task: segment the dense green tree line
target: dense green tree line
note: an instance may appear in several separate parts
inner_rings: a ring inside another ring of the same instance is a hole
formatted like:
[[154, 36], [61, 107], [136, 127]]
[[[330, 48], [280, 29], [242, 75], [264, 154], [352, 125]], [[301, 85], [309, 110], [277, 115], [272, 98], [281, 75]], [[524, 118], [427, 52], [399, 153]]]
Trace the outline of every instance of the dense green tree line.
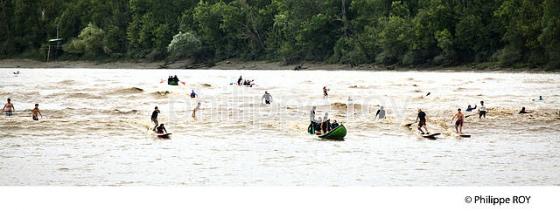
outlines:
[[43, 55], [47, 39], [56, 37], [57, 32], [65, 41], [65, 57], [73, 59], [114, 58], [176, 59], [189, 56], [200, 61], [213, 61], [231, 58], [240, 58], [250, 60], [277, 60], [291, 63], [308, 60], [350, 64], [374, 63], [390, 65], [414, 66], [425, 65], [456, 65], [472, 63], [493, 63], [505, 66], [519, 66], [560, 68], [560, 0], [220, 0], [0, 0], [0, 57], [16, 57], [24, 55]]

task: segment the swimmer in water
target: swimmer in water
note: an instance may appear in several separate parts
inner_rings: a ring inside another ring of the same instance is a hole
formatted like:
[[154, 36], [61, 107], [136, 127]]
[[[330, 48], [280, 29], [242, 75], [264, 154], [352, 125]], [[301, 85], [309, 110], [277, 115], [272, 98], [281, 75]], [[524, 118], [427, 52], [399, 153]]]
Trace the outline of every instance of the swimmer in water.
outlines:
[[8, 102], [4, 105], [3, 110], [4, 111], [6, 116], [12, 116], [15, 111], [15, 109], [13, 103], [12, 103], [10, 98], [8, 98], [7, 101]]
[[36, 121], [40, 120], [39, 119], [39, 115], [40, 115], [42, 119], [43, 117], [39, 109], [39, 104], [35, 104], [35, 108], [32, 111], [32, 119]]
[[469, 104], [466, 110], [466, 112], [471, 112], [477, 109], [477, 105], [476, 105], [473, 107]]

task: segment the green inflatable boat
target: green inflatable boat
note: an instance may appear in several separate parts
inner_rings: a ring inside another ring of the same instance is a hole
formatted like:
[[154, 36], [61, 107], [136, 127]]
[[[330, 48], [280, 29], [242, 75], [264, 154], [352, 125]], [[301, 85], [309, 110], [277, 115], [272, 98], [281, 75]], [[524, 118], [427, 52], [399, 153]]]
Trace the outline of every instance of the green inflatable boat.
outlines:
[[344, 140], [344, 138], [347, 134], [347, 130], [344, 125], [341, 124], [341, 125], [336, 128], [325, 134], [318, 137], [322, 139], [337, 140]]

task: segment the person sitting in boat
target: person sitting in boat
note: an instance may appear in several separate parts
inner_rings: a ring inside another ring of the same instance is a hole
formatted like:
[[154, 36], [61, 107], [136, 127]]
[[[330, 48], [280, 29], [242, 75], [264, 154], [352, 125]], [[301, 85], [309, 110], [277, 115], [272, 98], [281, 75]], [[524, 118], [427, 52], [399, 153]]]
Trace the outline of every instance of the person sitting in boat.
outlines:
[[165, 124], [159, 124], [161, 125], [156, 128], [156, 132], [159, 134], [167, 134], [167, 131], [164, 125]]
[[168, 78], [168, 84], [172, 84], [173, 82], [173, 78], [174, 77], [170, 76]]
[[191, 90], [190, 96], [191, 98], [195, 98], [199, 95], [195, 92], [194, 88], [193, 90]]
[[179, 81], [179, 79], [177, 75], [176, 74], [173, 78], [174, 83], [178, 83]]
[[331, 125], [331, 129], [334, 129], [340, 126], [338, 122], [336, 121], [338, 120], [334, 120], [332, 124]]
[[466, 110], [466, 112], [471, 112], [477, 109], [477, 105], [476, 105], [473, 107], [469, 104]]

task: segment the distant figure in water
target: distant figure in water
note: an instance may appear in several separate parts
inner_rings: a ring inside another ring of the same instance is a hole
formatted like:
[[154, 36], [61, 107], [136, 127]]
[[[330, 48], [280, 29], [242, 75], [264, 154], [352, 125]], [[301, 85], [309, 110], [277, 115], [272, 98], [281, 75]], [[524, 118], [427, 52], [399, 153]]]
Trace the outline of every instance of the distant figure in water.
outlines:
[[476, 104], [473, 108], [470, 104], [469, 104], [466, 110], [466, 112], [471, 112], [475, 110], [476, 110], [477, 106]]
[[480, 105], [479, 112], [479, 119], [483, 117], [486, 118], [487, 109], [486, 108], [484, 104], [484, 101], [480, 101], [481, 107]]
[[195, 92], [194, 88], [193, 90], [191, 90], [190, 96], [191, 98], [195, 98], [199, 95]]
[[13, 103], [12, 103], [10, 98], [8, 98], [7, 101], [8, 102], [4, 105], [3, 110], [4, 111], [6, 116], [12, 116], [15, 111], [15, 109]]
[[242, 76], [240, 76], [237, 82], [238, 86], [241, 86], [243, 81], [243, 80]]
[[262, 97], [261, 101], [264, 100], [264, 103], [267, 104], [267, 105], [272, 103], [273, 99], [271, 95], [271, 94], [266, 91], [265, 90], [265, 94]]
[[324, 86], [323, 89], [323, 94], [325, 98], [328, 97], [328, 93], [329, 89], [328, 90], [326, 86]]
[[156, 106], [153, 112], [152, 111], [151, 120], [155, 125], [153, 130], [155, 131], [158, 126], [158, 116], [160, 112], [160, 111], [157, 106]]
[[416, 122], [418, 122], [418, 130], [422, 133], [420, 134], [425, 134], [423, 130], [421, 129], [423, 128], [425, 129], [427, 134], [430, 134], [428, 130], [426, 122], [427, 122], [426, 113], [424, 112], [420, 109], [418, 109], [418, 113], [417, 117]]
[[201, 102], [198, 102], [196, 107], [193, 109], [192, 116], [193, 119], [196, 119], [196, 112], [200, 110], [201, 108]]
[[167, 134], [167, 131], [164, 125], [165, 124], [163, 124], [159, 125], [156, 129], [156, 133], [161, 134]]
[[519, 114], [525, 114], [530, 112], [527, 112], [525, 107], [522, 107], [520, 111], [519, 110]]
[[458, 111], [453, 117], [451, 121], [453, 122], [456, 118], [455, 126], [456, 132], [458, 134], [462, 134], [462, 130], [464, 122], [464, 115], [461, 111], [461, 109], [458, 109]]
[[35, 104], [35, 108], [32, 111], [32, 119], [36, 121], [40, 120], [39, 119], [39, 114], [41, 117], [42, 118], [43, 117], [39, 109], [39, 104]]
[[544, 101], [544, 100], [543, 96], [539, 96], [539, 98], [537, 99], [533, 99], [533, 101]]
[[426, 95], [426, 97], [432, 94], [430, 93], [432, 92], [428, 92]]
[[386, 117], [386, 113], [383, 106], [380, 106], [380, 109], [376, 112], [376, 116], [375, 117], [379, 119], [385, 119]]

